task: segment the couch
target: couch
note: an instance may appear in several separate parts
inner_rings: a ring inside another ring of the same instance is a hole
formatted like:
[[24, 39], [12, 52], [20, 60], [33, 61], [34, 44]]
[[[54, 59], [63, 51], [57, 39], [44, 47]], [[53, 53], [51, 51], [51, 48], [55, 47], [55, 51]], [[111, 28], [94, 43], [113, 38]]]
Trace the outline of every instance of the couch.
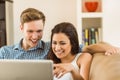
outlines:
[[91, 54], [92, 56], [93, 54], [93, 58], [90, 69], [89, 80], [120, 80], [120, 53], [118, 54], [114, 54], [107, 56], [106, 57], [105, 53], [108, 47], [109, 49], [111, 45], [104, 43], [101, 44], [101, 42], [98, 46], [98, 44], [90, 45], [86, 47], [83, 48], [83, 52], [87, 52]]
[[93, 58], [90, 70], [89, 79], [90, 80], [120, 80], [120, 55], [116, 54], [116, 55], [107, 56], [103, 54], [105, 53], [95, 53], [93, 56]]

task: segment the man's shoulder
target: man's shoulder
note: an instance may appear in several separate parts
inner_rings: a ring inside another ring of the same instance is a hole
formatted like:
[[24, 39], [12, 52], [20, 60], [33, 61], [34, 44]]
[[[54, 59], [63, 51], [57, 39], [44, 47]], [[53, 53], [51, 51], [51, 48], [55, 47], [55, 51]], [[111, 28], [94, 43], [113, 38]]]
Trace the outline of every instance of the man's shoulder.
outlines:
[[13, 52], [13, 50], [12, 46], [10, 46], [4, 45], [6, 46], [2, 46], [0, 49], [0, 59], [2, 55], [9, 54], [12, 50]]
[[42, 44], [46, 46], [50, 46], [50, 41], [43, 41], [42, 39]]
[[1, 47], [0, 50], [8, 50], [15, 49], [18, 45], [19, 44], [16, 44], [12, 45], [6, 45]]
[[83, 44], [79, 44], [79, 52], [82, 52], [82, 50], [84, 46]]
[[10, 46], [5, 45], [4, 47], [3, 45], [0, 49], [3, 50], [13, 49], [14, 47], [14, 45]]

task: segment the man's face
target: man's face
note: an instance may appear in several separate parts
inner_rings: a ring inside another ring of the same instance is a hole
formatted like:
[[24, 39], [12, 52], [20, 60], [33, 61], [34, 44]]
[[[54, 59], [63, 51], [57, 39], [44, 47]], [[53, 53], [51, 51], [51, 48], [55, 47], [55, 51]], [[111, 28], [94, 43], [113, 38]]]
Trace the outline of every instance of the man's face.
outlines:
[[38, 44], [38, 41], [42, 38], [44, 25], [42, 20], [35, 20], [37, 21], [33, 21], [25, 23], [23, 24], [25, 25], [21, 26], [21, 29], [24, 35], [23, 41], [22, 45], [23, 47], [28, 49], [34, 47]]

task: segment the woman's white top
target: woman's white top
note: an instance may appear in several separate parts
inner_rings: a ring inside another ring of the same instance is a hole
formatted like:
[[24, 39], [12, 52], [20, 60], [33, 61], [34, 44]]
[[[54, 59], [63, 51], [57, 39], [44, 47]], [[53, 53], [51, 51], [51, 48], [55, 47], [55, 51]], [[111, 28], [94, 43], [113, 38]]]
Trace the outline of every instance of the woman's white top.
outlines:
[[[54, 80], [73, 80], [72, 74], [69, 72], [65, 74], [60, 78], [59, 79], [54, 76]], [[78, 69], [79, 71], [79, 66], [78, 68], [77, 62], [76, 62], [80, 55], [80, 54], [81, 53], [77, 54], [75, 58], [71, 63], [77, 71]]]

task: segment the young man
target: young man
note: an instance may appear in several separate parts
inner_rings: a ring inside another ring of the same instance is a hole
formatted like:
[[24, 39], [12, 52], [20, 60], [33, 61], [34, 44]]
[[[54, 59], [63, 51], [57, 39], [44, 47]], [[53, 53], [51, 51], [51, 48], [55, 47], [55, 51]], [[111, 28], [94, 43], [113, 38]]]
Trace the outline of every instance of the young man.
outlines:
[[11, 46], [5, 46], [0, 49], [0, 58], [3, 59], [44, 59], [48, 52], [49, 48], [49, 43], [45, 43], [45, 42], [41, 40], [43, 33], [44, 26], [45, 22], [45, 15], [40, 11], [36, 9], [32, 8], [29, 8], [25, 10], [21, 13], [20, 19], [21, 23], [20, 28], [24, 36], [20, 41], [19, 43]]

